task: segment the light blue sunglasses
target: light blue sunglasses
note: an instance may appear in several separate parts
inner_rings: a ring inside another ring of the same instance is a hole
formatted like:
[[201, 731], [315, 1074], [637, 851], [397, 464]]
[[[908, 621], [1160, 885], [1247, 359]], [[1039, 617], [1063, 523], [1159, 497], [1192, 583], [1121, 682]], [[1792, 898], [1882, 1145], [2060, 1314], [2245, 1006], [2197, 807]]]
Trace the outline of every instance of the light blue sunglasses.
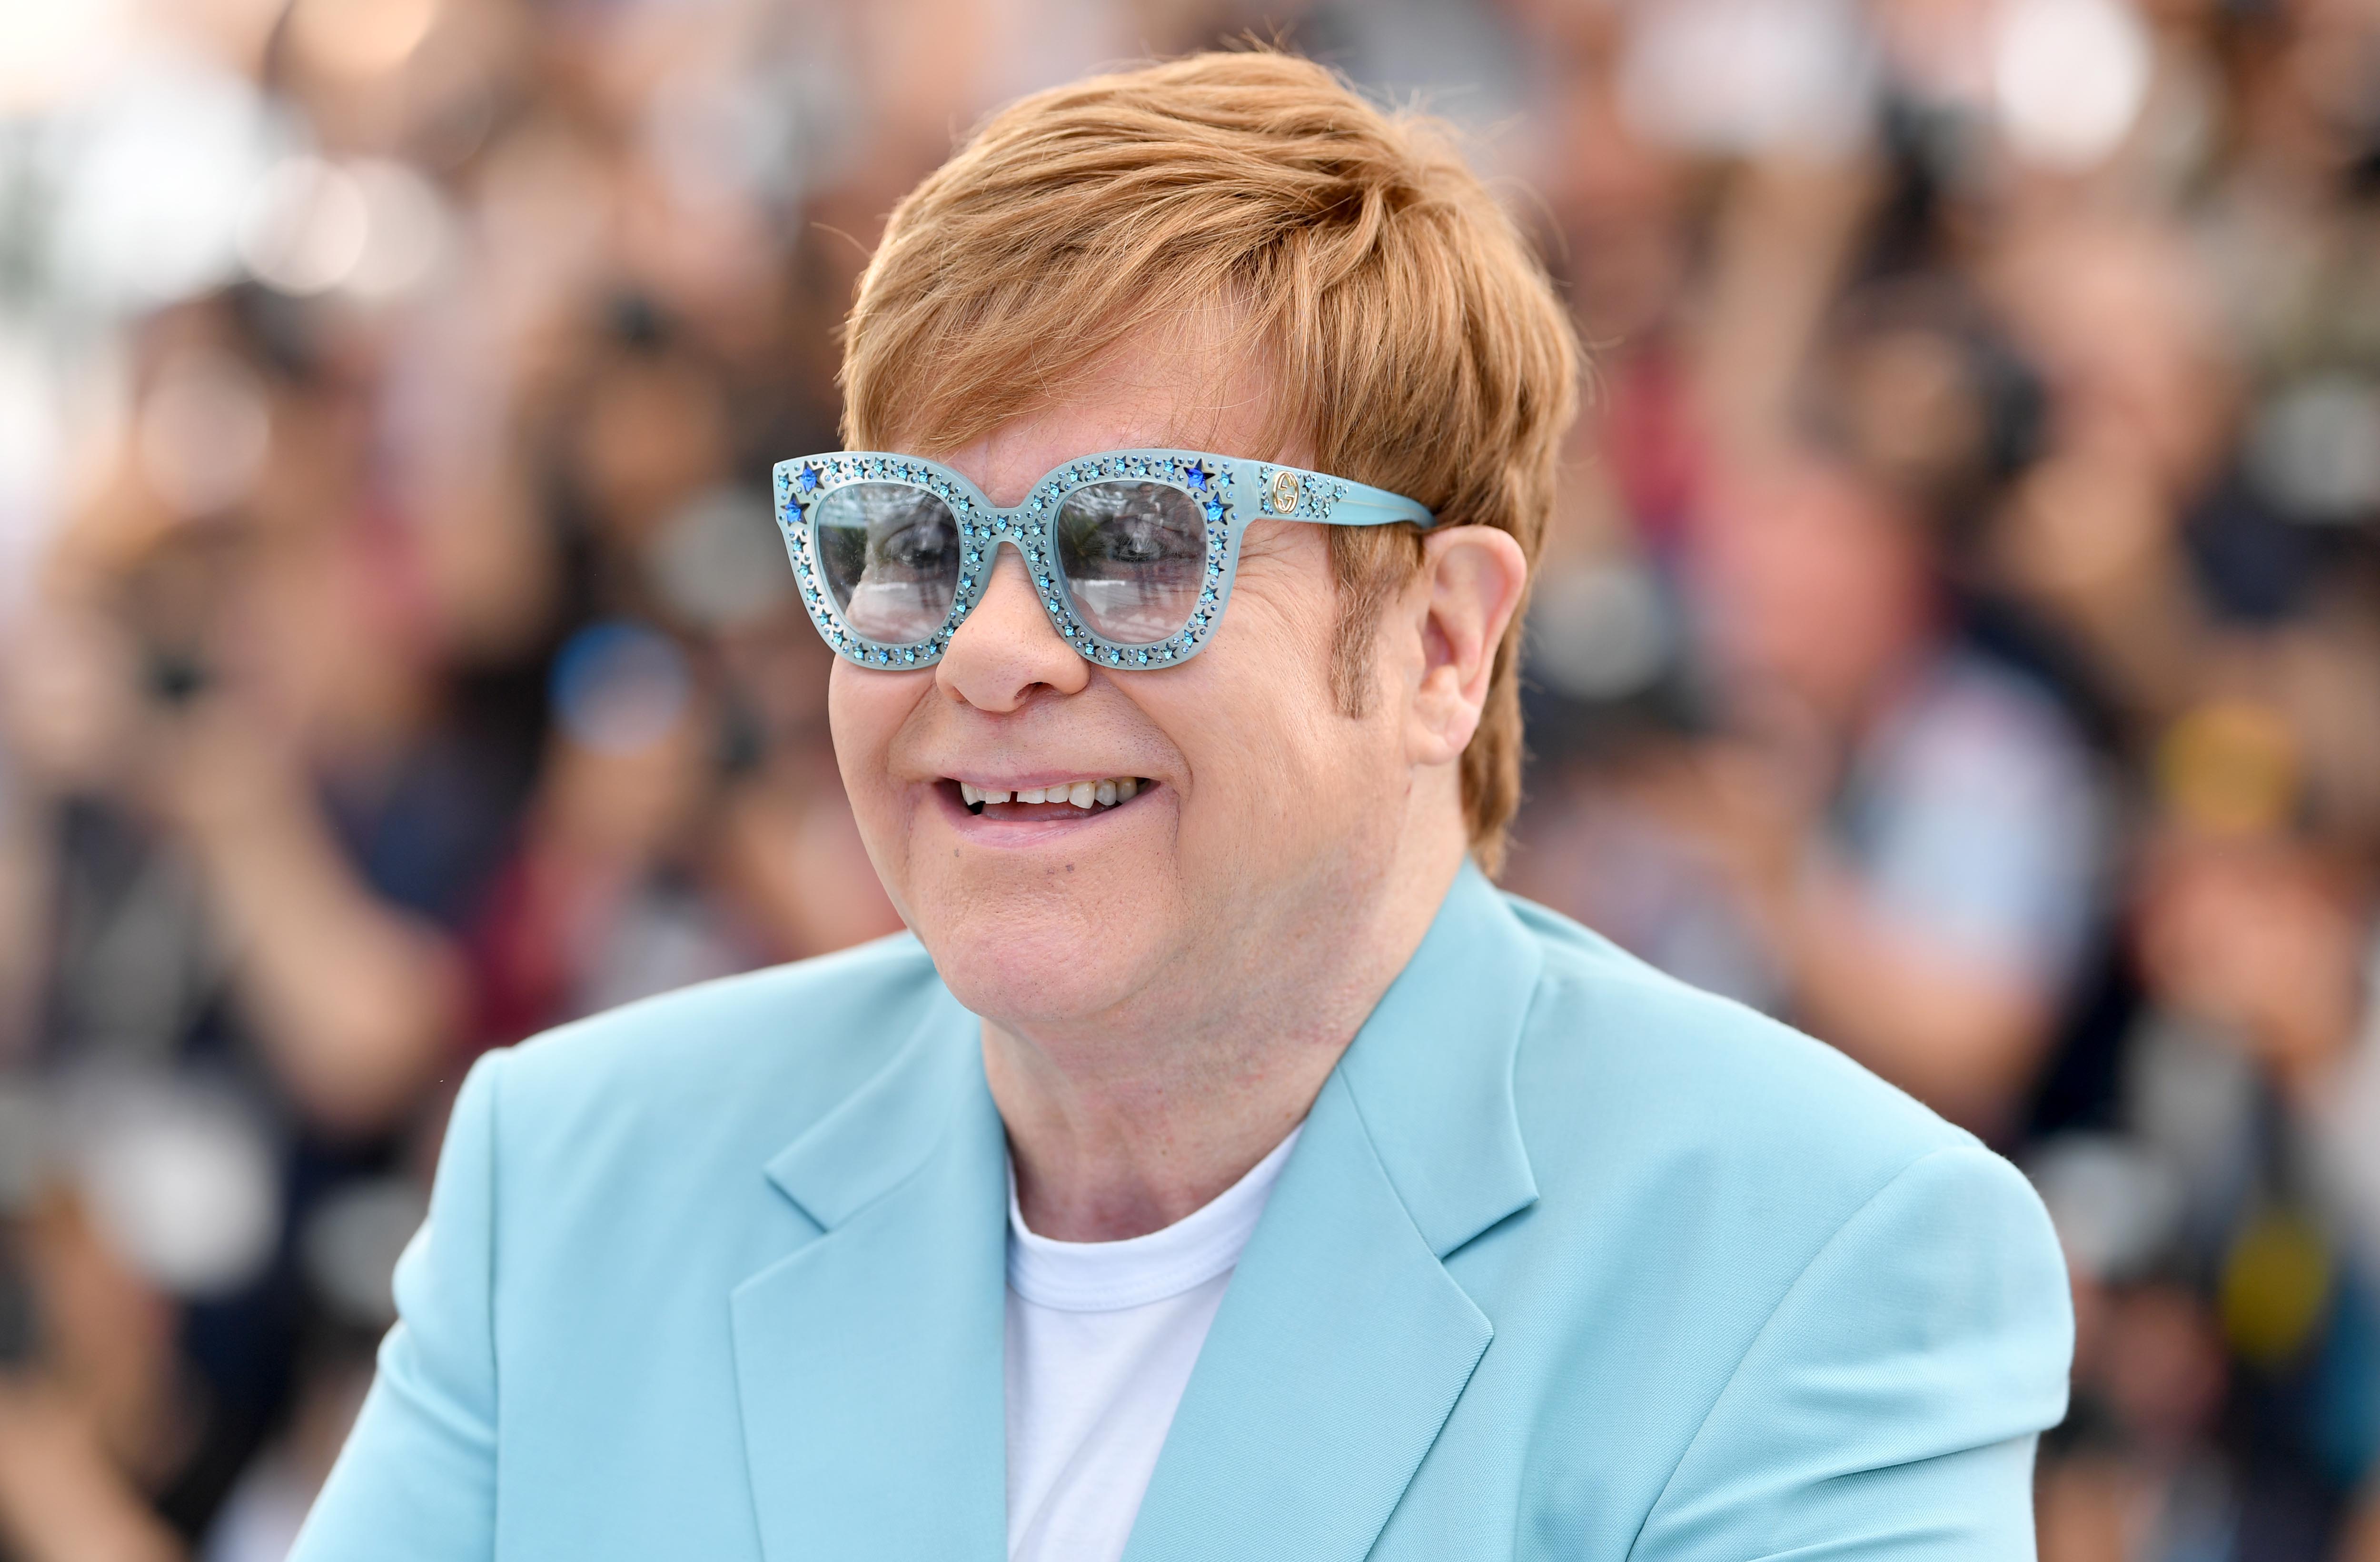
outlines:
[[1017, 547], [1052, 626], [1083, 657], [1107, 667], [1141, 669], [1182, 663], [1207, 644], [1230, 596], [1246, 523], [1257, 518], [1341, 525], [1436, 524], [1432, 512], [1409, 498], [1335, 477], [1271, 463], [1187, 451], [1146, 448], [1088, 455], [1046, 473], [1018, 507], [997, 508], [965, 477], [933, 461], [878, 452], [841, 452], [783, 461], [773, 469], [779, 519], [801, 593], [822, 637], [844, 658], [868, 667], [912, 668], [935, 664], [989, 585], [1002, 543]]

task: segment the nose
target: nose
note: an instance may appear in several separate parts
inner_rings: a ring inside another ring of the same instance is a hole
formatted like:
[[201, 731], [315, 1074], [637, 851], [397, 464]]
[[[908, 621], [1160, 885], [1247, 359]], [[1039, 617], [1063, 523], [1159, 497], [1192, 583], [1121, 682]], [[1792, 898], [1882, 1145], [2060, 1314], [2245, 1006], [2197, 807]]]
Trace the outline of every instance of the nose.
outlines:
[[992, 575], [979, 601], [950, 640], [936, 668], [937, 684], [953, 697], [978, 709], [996, 713], [1014, 711], [1027, 702], [1036, 687], [1046, 687], [1062, 695], [1077, 692], [1089, 683], [1089, 665], [1059, 636], [1040, 604], [1022, 556], [1013, 543], [999, 544]]

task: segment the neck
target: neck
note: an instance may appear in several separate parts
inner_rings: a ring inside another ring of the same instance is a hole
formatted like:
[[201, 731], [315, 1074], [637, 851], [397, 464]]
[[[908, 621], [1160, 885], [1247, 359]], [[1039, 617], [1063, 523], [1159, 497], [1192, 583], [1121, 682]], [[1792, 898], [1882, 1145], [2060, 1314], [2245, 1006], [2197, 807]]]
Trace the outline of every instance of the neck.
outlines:
[[1458, 823], [1451, 836], [1395, 855], [1384, 873], [1327, 911], [1309, 903], [1299, 916], [1271, 920], [1232, 941], [1232, 948], [1179, 959], [1183, 979], [1157, 983], [1097, 1019], [1061, 1028], [984, 1021], [986, 1076], [1008, 1132], [1021, 1211], [1031, 1231], [1065, 1241], [1119, 1240], [1158, 1230], [1195, 1212], [1240, 1179], [1302, 1120], [1355, 1033], [1425, 936], [1468, 848]]

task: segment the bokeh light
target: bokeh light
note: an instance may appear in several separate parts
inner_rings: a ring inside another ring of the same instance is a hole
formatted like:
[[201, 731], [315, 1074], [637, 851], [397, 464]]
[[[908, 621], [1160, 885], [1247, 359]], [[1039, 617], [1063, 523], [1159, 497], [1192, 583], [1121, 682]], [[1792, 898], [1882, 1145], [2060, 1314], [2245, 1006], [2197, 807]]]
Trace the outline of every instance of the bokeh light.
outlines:
[[2004, 132], [2017, 155], [2059, 168], [2086, 168], [2105, 159], [2121, 143], [2140, 115], [2151, 79], [2150, 37], [2129, 0], [2004, 0], [1993, 61], [1993, 82]]

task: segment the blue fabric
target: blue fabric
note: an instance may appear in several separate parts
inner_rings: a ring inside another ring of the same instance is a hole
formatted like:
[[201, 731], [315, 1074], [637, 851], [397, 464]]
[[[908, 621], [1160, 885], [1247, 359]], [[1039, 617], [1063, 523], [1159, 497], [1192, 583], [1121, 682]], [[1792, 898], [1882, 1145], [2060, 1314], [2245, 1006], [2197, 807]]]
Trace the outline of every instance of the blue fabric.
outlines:
[[[2010, 1165], [1834, 1052], [1742, 1007], [1682, 986], [1465, 869], [1421, 946], [1325, 1086], [1217, 1317], [1141, 1509], [1129, 1559], [1601, 1558], [1667, 1562], [2030, 1557], [2034, 1438], [2062, 1416], [2072, 1331], [2063, 1262], [2039, 1202]], [[997, 1562], [1004, 1551], [1002, 1336], [1005, 1146], [981, 1069], [978, 1031], [909, 938], [704, 986], [586, 1020], [478, 1064], [457, 1101], [428, 1223], [398, 1268], [400, 1312], [362, 1416], [297, 1548], [299, 1562], [536, 1557]]]

